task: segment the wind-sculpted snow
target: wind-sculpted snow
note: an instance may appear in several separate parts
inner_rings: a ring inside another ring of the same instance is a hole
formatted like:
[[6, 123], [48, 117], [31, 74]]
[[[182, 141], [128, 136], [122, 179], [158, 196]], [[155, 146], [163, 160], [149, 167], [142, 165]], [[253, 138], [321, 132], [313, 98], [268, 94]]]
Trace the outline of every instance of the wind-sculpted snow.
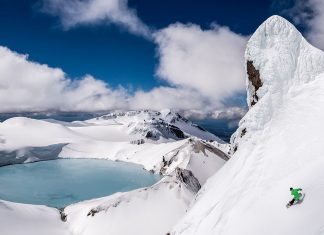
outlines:
[[[278, 16], [273, 16], [263, 23], [253, 35], [248, 43], [245, 56], [247, 63], [251, 62], [260, 75], [261, 86], [255, 88], [247, 75], [247, 82], [248, 102], [250, 109], [240, 123], [239, 129], [232, 137], [232, 150], [234, 154], [228, 162], [213, 176], [208, 180], [199, 192], [185, 217], [175, 226], [171, 234], [196, 235], [216, 234], [221, 235], [235, 235], [239, 234], [260, 235], [285, 235], [289, 234], [302, 235], [318, 235], [323, 233], [324, 224], [323, 217], [324, 206], [323, 202], [324, 194], [324, 133], [324, 127], [321, 123], [324, 119], [324, 53], [307, 43], [300, 33], [286, 20]], [[287, 209], [285, 205], [291, 198], [289, 187], [302, 188], [306, 194], [305, 200], [300, 204]]]
[[[251, 61], [260, 74], [262, 85], [257, 92], [259, 98], [268, 95], [272, 95], [276, 93], [276, 96], [282, 96], [286, 94], [289, 88], [314, 80], [316, 76], [324, 71], [324, 55], [322, 51], [312, 46], [307, 42], [293, 25], [284, 19], [278, 16], [273, 16], [261, 25], [249, 40], [245, 54], [247, 63]], [[253, 87], [252, 83], [248, 80], [248, 101], [252, 100]]]
[[[247, 45], [245, 55], [247, 66], [251, 63], [258, 72], [260, 77], [260, 87], [256, 87], [250, 79], [247, 79], [247, 100], [250, 110], [240, 122], [240, 127], [230, 141], [234, 142], [233, 148], [237, 149], [241, 138], [239, 137], [244, 129], [247, 133], [244, 139], [250, 138], [252, 133], [255, 134], [255, 131], [262, 129], [265, 124], [280, 110], [279, 107], [283, 105], [289, 92], [292, 88], [309, 82], [313, 80], [320, 74], [324, 72], [324, 53], [308, 43], [294, 26], [283, 18], [277, 16], [273, 16], [263, 23], [252, 36]], [[259, 103], [251, 108], [252, 104]]]

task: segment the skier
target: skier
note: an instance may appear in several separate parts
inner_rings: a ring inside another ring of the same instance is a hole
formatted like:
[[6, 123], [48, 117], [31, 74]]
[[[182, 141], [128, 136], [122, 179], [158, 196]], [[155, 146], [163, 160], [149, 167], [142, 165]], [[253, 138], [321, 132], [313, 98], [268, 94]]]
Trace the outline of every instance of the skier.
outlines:
[[293, 189], [295, 188], [290, 188], [291, 194], [294, 198], [287, 204], [287, 207], [289, 207], [293, 205], [294, 205], [295, 202], [299, 202], [300, 201], [302, 196], [303, 196], [302, 193], [299, 192], [303, 190], [301, 188]]

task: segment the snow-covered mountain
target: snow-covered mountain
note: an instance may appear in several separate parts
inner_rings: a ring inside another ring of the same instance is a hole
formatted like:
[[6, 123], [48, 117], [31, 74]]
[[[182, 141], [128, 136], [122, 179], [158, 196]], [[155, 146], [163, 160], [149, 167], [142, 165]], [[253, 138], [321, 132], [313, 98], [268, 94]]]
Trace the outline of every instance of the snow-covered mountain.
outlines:
[[87, 121], [93, 123], [106, 123], [110, 124], [112, 123], [124, 125], [126, 126], [126, 131], [129, 135], [134, 136], [135, 139], [144, 138], [158, 141], [156, 140], [164, 141], [168, 139], [176, 140], [183, 139], [189, 136], [194, 136], [205, 140], [209, 140], [216, 141], [220, 143], [224, 143], [219, 138], [205, 130], [201, 127], [195, 124], [183, 117], [179, 114], [172, 111], [168, 109], [164, 109], [166, 110], [156, 111], [145, 110], [122, 112], [113, 112], [109, 114]]
[[[324, 117], [324, 53], [310, 45], [291, 23], [278, 16], [273, 16], [264, 22], [251, 37], [248, 43], [246, 51], [247, 85], [249, 111], [241, 121], [239, 128], [231, 140], [233, 155], [223, 168], [210, 178], [197, 195], [188, 213], [173, 229], [171, 234], [196, 235], [216, 234], [221, 235], [228, 235], [247, 234], [252, 235], [267, 234], [285, 235], [289, 234], [302, 235], [317, 235], [324, 234], [324, 205], [322, 201], [324, 197], [324, 128], [322, 124]], [[289, 187], [298, 187], [303, 189], [306, 194], [305, 201], [288, 209], [284, 206], [291, 198]]]
[[[182, 143], [177, 140], [184, 140], [189, 137], [196, 137], [203, 140], [208, 141], [214, 146], [227, 153], [229, 149], [227, 144], [214, 135], [177, 114], [168, 110], [164, 110], [160, 112], [152, 111], [140, 111], [116, 112], [96, 118], [84, 121], [64, 122], [51, 119], [39, 120], [22, 117], [11, 118], [1, 123], [0, 124], [0, 154], [5, 157], [8, 161], [14, 156], [17, 160], [7, 163], [17, 163], [25, 161], [32, 158], [37, 160], [37, 158], [48, 159], [46, 155], [46, 149], [60, 153], [60, 157], [75, 157], [74, 150], [81, 152], [79, 157], [82, 155], [91, 155], [96, 158], [104, 158], [117, 159], [121, 157], [128, 158], [129, 154], [124, 153], [137, 149], [139, 153], [148, 146], [154, 149], [165, 149], [166, 146], [171, 146], [165, 150], [179, 147]], [[6, 163], [1, 158], [0, 162], [3, 166]], [[57, 157], [57, 153], [51, 156]]]
[[51, 144], [79, 142], [78, 141], [90, 139], [100, 141], [123, 142], [130, 142], [134, 144], [151, 143], [161, 143], [172, 142], [190, 137], [197, 137], [204, 140], [223, 144], [225, 148], [225, 143], [213, 134], [207, 131], [176, 113], [167, 110], [163, 110], [159, 112], [145, 110], [143, 111], [115, 112], [96, 118], [84, 121], [64, 122], [51, 119], [38, 120], [24, 117], [16, 117], [8, 119], [0, 124], [0, 150], [15, 150], [27, 147], [36, 147], [47, 146]]

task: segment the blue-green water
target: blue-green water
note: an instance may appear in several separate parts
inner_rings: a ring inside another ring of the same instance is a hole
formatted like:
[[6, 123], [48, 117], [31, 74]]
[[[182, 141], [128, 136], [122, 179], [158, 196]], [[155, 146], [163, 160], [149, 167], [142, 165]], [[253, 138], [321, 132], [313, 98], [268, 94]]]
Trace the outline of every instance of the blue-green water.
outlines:
[[61, 159], [27, 164], [22, 164], [0, 167], [0, 198], [5, 200], [23, 203], [37, 204], [41, 204], [60, 208], [79, 201], [110, 195], [116, 192], [122, 192], [152, 185], [160, 179], [160, 177], [144, 170], [138, 165], [122, 162], [117, 162], [106, 160], [82, 159]]

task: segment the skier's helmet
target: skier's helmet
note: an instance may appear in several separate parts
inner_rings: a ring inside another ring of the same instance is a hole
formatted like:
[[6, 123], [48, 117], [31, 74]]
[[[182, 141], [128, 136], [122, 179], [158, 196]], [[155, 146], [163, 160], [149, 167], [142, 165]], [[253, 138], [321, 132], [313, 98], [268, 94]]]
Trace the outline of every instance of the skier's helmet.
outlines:
[[294, 188], [290, 187], [290, 191], [294, 190], [292, 189]]

